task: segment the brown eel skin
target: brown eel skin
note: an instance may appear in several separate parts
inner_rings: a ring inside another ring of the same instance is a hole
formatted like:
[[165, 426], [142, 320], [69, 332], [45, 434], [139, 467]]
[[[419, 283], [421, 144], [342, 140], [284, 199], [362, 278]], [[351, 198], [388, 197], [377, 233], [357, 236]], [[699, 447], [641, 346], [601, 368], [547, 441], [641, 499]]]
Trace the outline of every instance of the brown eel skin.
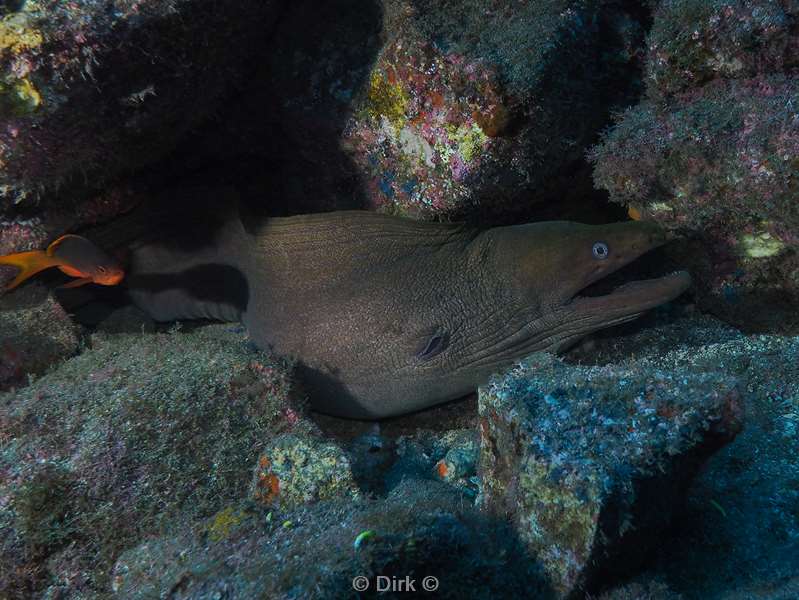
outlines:
[[132, 300], [157, 320], [205, 318], [243, 322], [255, 344], [298, 359], [300, 379], [315, 409], [328, 414], [361, 419], [376, 419], [415, 411], [464, 396], [518, 359], [539, 350], [558, 351], [593, 331], [630, 320], [686, 291], [691, 281], [686, 272], [626, 284], [604, 296], [581, 297], [578, 292], [665, 242], [668, 236], [654, 224], [637, 221], [595, 226], [568, 222], [543, 222], [478, 230], [464, 225], [420, 222], [362, 211], [346, 211], [269, 219], [254, 227], [236, 214], [219, 220], [212, 236], [198, 233], [185, 245], [163, 236], [141, 239], [131, 247], [128, 287]]

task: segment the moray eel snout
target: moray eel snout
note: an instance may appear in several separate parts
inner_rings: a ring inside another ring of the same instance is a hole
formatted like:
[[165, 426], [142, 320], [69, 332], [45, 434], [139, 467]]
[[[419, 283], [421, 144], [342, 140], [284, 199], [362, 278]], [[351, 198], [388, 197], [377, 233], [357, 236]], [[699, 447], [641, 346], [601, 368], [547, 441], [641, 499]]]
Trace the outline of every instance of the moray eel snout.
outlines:
[[[582, 249], [582, 256], [576, 260], [573, 269], [574, 285], [568, 285], [564, 305], [572, 314], [572, 318], [583, 321], [583, 326], [590, 324], [592, 328], [598, 325], [604, 327], [633, 319], [645, 311], [671, 300], [683, 293], [692, 284], [688, 272], [681, 271], [653, 279], [625, 283], [606, 295], [589, 297], [579, 294], [589, 286], [615, 272], [651, 250], [664, 244], [671, 239], [669, 234], [654, 224], [638, 221], [584, 228], [572, 225], [574, 242]], [[569, 275], [564, 275], [564, 280], [569, 281]]]

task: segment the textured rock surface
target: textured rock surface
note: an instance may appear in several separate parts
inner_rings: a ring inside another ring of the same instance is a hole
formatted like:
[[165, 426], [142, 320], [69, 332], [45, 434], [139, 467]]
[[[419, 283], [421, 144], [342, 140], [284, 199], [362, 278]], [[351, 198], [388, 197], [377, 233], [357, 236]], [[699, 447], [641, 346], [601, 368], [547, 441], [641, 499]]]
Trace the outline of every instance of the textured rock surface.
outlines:
[[85, 186], [94, 189], [111, 178], [163, 156], [186, 131], [216, 109], [232, 80], [241, 74], [242, 61], [272, 19], [278, 2], [209, 3], [186, 0], [169, 1], [143, 0], [104, 3], [89, 1], [64, 2], [44, 0], [35, 2], [5, 3], [0, 29], [0, 209], [58, 187]]
[[659, 5], [648, 40], [645, 95], [640, 104], [624, 112], [594, 152], [596, 185], [609, 191], [612, 200], [629, 206], [631, 216], [653, 219], [696, 238], [685, 251], [676, 256], [694, 272], [700, 306], [749, 329], [799, 331], [799, 319], [792, 307], [799, 299], [799, 213], [796, 201], [799, 177], [799, 37], [796, 26], [799, 10], [795, 2], [749, 1], [666, 0]]
[[270, 435], [290, 431], [304, 436], [315, 429], [289, 401], [286, 365], [250, 348], [241, 335], [223, 326], [212, 326], [193, 333], [94, 335], [91, 349], [64, 363], [19, 391], [0, 395], [0, 577], [0, 596], [30, 597], [63, 587], [66, 594], [88, 594], [109, 590], [108, 571], [119, 552], [178, 519], [207, 517], [246, 493], [260, 447]]
[[346, 454], [337, 444], [310, 437], [300, 437], [295, 434], [284, 434], [272, 440], [260, 455], [253, 482], [252, 493], [253, 500], [268, 505], [277, 504], [285, 508], [313, 501], [344, 495], [357, 496], [358, 490], [353, 478], [350, 462]]
[[70, 318], [64, 310], [42, 286], [29, 286], [12, 296], [0, 297], [0, 391], [26, 383], [28, 375], [40, 374], [59, 362], [77, 353], [79, 346], [79, 328]]
[[475, 211], [480, 204], [483, 209], [504, 208], [545, 200], [565, 187], [556, 181], [568, 173], [603, 124], [611, 104], [624, 101], [626, 88], [617, 84], [635, 63], [631, 50], [642, 37], [642, 28], [614, 2], [490, 2], [463, 0], [437, 3], [391, 0], [384, 3], [384, 40], [365, 86], [355, 99], [343, 142], [366, 186], [368, 205], [382, 210], [425, 217]]
[[511, 517], [521, 538], [542, 563], [553, 587], [565, 598], [594, 587], [617, 570], [629, 569], [651, 548], [653, 537], [667, 528], [672, 512], [701, 463], [714, 451], [732, 439], [741, 426], [735, 378], [715, 373], [691, 373], [647, 369], [608, 367], [585, 368], [569, 366], [548, 355], [537, 354], [480, 390], [480, 406], [482, 505], [494, 513]]
[[758, 335], [748, 336], [707, 317], [693, 317], [622, 336], [600, 337], [588, 352], [576, 352], [572, 358], [595, 364], [613, 363], [647, 369], [689, 372], [697, 370], [722, 372], [739, 380], [745, 427], [735, 440], [712, 457], [689, 491], [686, 509], [679, 514], [676, 529], [663, 542], [649, 577], [656, 576], [686, 598], [792, 598], [795, 594], [799, 571], [799, 463], [795, 460], [799, 453], [799, 337]]
[[[440, 596], [458, 598], [524, 597], [549, 598], [550, 594], [536, 574], [534, 566], [524, 559], [521, 548], [509, 526], [488, 519], [460, 501], [460, 496], [441, 484], [411, 480], [396, 489], [386, 499], [342, 502], [323, 502], [286, 513], [264, 515], [256, 510], [237, 520], [224, 537], [211, 538], [206, 527], [150, 541], [122, 555], [114, 570], [114, 588], [119, 598], [134, 599], [155, 597], [169, 589], [175, 598], [340, 598], [377, 597], [377, 576], [396, 581], [411, 577], [416, 581], [414, 593], [383, 594], [389, 597], [433, 597], [421, 588], [424, 577], [436, 576]], [[353, 578], [361, 576], [367, 579], [370, 589], [361, 596], [353, 590]], [[365, 530], [374, 533], [355, 549], [354, 540]], [[240, 515], [234, 507], [229, 514]]]

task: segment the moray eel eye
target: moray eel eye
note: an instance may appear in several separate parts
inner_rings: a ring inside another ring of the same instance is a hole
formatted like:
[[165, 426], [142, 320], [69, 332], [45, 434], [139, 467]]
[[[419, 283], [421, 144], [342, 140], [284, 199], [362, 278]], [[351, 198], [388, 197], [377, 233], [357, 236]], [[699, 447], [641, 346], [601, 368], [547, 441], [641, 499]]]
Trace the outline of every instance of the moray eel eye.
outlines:
[[609, 253], [609, 249], [606, 243], [600, 242], [595, 242], [592, 248], [592, 251], [594, 258], [601, 260], [608, 258]]

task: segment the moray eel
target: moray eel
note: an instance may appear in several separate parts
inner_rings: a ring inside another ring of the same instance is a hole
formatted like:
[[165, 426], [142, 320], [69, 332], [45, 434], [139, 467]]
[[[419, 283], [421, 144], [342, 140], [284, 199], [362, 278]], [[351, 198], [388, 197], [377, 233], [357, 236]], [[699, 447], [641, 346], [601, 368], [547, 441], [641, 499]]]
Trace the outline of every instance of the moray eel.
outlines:
[[204, 246], [183, 247], [159, 239], [132, 246], [128, 288], [133, 301], [157, 320], [205, 318], [243, 322], [256, 345], [298, 358], [300, 380], [317, 411], [344, 417], [374, 419], [408, 413], [467, 395], [514, 361], [538, 350], [560, 350], [591, 332], [634, 319], [646, 311], [676, 297], [688, 288], [691, 278], [684, 272], [627, 284], [604, 296], [580, 297], [580, 291], [666, 241], [666, 234], [654, 224], [639, 221], [592, 226], [569, 222], [541, 222], [479, 231], [463, 225], [418, 222], [369, 212], [349, 211], [270, 219], [257, 229], [246, 230], [237, 216], [228, 220]]
[[124, 277], [124, 270], [119, 263], [90, 241], [80, 236], [69, 234], [60, 237], [50, 244], [45, 251], [36, 250], [0, 256], [0, 265], [10, 265], [19, 269], [17, 276], [6, 286], [5, 291], [10, 291], [32, 276], [46, 269], [56, 267], [65, 274], [78, 278], [61, 287], [72, 288], [91, 283], [109, 286], [118, 285]]

